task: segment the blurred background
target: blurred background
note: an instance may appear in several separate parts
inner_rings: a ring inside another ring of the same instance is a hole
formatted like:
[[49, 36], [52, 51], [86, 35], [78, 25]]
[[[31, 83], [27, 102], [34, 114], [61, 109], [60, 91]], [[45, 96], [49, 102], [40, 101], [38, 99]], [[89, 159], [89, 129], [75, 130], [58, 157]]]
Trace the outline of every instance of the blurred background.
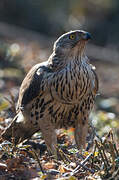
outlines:
[[99, 95], [96, 100], [96, 105], [92, 114], [91, 118], [99, 133], [101, 135], [105, 134], [111, 127], [115, 132], [118, 138], [119, 136], [119, 0], [67, 0], [63, 1], [55, 0], [14, 0], [1, 0], [0, 3], [0, 119], [1, 129], [5, 127], [10, 120], [10, 117], [14, 116], [13, 104], [17, 101], [19, 88], [24, 77], [30, 68], [35, 64], [46, 60], [51, 53], [54, 40], [56, 40], [61, 34], [70, 30], [79, 29], [85, 30], [91, 33], [93, 38], [87, 45], [86, 52], [91, 61], [92, 64], [96, 66], [96, 71], [98, 75], [100, 84]]

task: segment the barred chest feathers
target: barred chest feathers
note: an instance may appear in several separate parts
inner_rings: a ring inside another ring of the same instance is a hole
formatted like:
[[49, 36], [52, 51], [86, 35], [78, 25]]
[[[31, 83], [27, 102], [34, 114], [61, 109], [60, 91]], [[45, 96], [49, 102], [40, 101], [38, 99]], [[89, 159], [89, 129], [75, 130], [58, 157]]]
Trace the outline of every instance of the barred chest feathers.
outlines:
[[81, 98], [82, 100], [83, 96], [89, 95], [93, 90], [95, 86], [95, 78], [92, 70], [92, 66], [88, 63], [85, 61], [70, 61], [66, 67], [59, 72], [55, 73], [53, 76], [51, 86], [51, 91], [53, 95], [54, 97], [55, 95], [55, 99], [59, 100], [60, 98], [60, 102], [68, 104], [77, 104], [81, 103]]

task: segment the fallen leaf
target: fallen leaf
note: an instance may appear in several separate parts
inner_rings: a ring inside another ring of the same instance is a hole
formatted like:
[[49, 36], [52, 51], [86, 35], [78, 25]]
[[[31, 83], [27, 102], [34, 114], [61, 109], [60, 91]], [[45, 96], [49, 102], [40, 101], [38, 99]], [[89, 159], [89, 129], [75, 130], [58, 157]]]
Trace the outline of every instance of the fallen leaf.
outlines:
[[62, 165], [60, 165], [58, 170], [62, 173], [71, 172], [72, 170]]
[[46, 169], [53, 169], [57, 166], [56, 165], [53, 161], [49, 162], [48, 162], [43, 165], [43, 168]]
[[5, 119], [6, 118], [0, 117], [0, 122], [4, 121]]
[[22, 163], [22, 159], [20, 158], [14, 158], [12, 159], [8, 159], [6, 162], [9, 170], [12, 170], [14, 168], [18, 168], [21, 163]]
[[77, 178], [73, 176], [71, 176], [67, 179], [70, 180], [77, 180]]
[[90, 154], [88, 153], [90, 152], [86, 151], [82, 154], [86, 157]]
[[96, 151], [94, 154], [95, 157], [99, 155], [99, 152]]
[[44, 173], [40, 178], [40, 180], [45, 180], [47, 177], [46, 173], [45, 175]]

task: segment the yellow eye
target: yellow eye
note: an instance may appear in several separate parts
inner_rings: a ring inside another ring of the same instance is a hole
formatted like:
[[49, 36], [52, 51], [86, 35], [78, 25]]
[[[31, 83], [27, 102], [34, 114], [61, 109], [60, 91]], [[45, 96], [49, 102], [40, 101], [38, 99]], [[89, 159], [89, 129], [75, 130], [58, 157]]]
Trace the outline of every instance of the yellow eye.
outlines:
[[75, 39], [76, 35], [75, 37], [75, 34], [72, 34], [68, 37], [72, 40]]

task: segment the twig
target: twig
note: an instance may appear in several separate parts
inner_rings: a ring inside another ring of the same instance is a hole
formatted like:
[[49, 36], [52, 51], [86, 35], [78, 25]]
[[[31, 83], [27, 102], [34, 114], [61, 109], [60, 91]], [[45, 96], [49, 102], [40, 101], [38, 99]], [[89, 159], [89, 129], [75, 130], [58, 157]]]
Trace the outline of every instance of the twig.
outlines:
[[115, 160], [116, 156], [116, 155], [114, 151], [114, 147], [112, 142], [108, 141], [110, 148], [110, 153], [112, 156], [113, 162]]
[[71, 161], [67, 156], [69, 155], [65, 156], [67, 155], [61, 150], [63, 149], [58, 149], [58, 146], [57, 149], [61, 156], [64, 162], [66, 163], [68, 163], [66, 162], [71, 163]]
[[91, 167], [93, 167], [94, 161], [94, 157], [96, 149], [96, 145], [95, 144], [94, 148], [92, 161]]
[[36, 159], [43, 174], [44, 172], [45, 174], [45, 172], [42, 167], [38, 156], [35, 150], [33, 149], [30, 150], [33, 152]]
[[[116, 151], [114, 152], [115, 156], [115, 157], [119, 155], [119, 153], [117, 149], [116, 144], [114, 140], [114, 136], [112, 130], [110, 130], [109, 135], [111, 138], [111, 142], [113, 145], [112, 149], [113, 147], [113, 151]], [[110, 141], [109, 140], [109, 142], [110, 142]], [[115, 155], [115, 153], [116, 153], [116, 154]]]
[[92, 153], [88, 155], [85, 159], [86, 160], [81, 161], [81, 163], [73, 170], [74, 171], [70, 173], [71, 176], [76, 175], [74, 174], [78, 173], [79, 169], [82, 167], [87, 170], [88, 170], [92, 173], [96, 172], [95, 171], [91, 169], [90, 169], [84, 165], [92, 156]]
[[109, 178], [107, 179], [110, 180], [114, 180], [112, 179], [117, 180], [119, 180], [119, 167], [117, 170], [113, 172], [112, 176]]
[[108, 167], [106, 163], [102, 153], [101, 148], [98, 143], [96, 139], [95, 141], [96, 147], [97, 147], [101, 157], [104, 163], [107, 173], [108, 173]]
[[105, 152], [104, 148], [107, 141], [106, 139], [103, 143], [102, 141], [101, 144], [103, 146], [101, 146], [103, 153], [105, 159], [107, 163], [107, 166], [110, 166], [108, 160], [108, 159]]
[[112, 162], [113, 160], [112, 165], [111, 172], [114, 172], [115, 170], [116, 163], [115, 160], [115, 156], [116, 158], [115, 154], [114, 149], [112, 142], [109, 141], [110, 151], [110, 153], [112, 157]]
[[116, 156], [119, 156], [119, 151], [118, 151], [115, 143], [113, 144], [114, 148], [115, 152], [116, 152]]
[[110, 130], [110, 132], [111, 140], [114, 141], [114, 136], [112, 130]]

